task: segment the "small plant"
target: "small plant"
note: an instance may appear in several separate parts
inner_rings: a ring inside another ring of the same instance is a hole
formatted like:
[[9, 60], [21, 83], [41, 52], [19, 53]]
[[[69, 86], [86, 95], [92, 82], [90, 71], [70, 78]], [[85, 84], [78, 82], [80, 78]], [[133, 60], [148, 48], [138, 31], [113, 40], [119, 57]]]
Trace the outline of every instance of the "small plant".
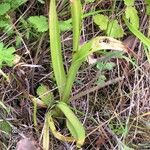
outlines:
[[4, 43], [0, 42], [0, 74], [5, 78], [6, 78], [7, 81], [9, 81], [9, 79], [7, 75], [1, 70], [3, 68], [1, 67], [7, 66], [11, 67], [16, 63], [15, 60], [15, 59], [17, 55], [14, 54], [15, 50], [15, 48], [13, 47], [4, 47]]
[[[45, 121], [43, 129], [43, 147], [47, 150], [49, 149], [49, 129], [56, 138], [63, 141], [72, 142], [76, 142], [77, 147], [81, 147], [84, 143], [86, 135], [85, 130], [82, 124], [78, 119], [71, 109], [69, 105], [69, 100], [71, 92], [72, 87], [75, 80], [76, 75], [80, 67], [87, 57], [93, 53], [104, 49], [107, 50], [107, 49], [118, 50], [121, 52], [127, 52], [127, 51], [123, 44], [119, 41], [111, 37], [101, 36], [96, 37], [91, 40], [80, 46], [79, 42], [80, 38], [82, 17], [83, 19], [81, 0], [76, 0], [70, 1], [72, 20], [73, 42], [73, 47], [72, 62], [68, 72], [66, 72], [63, 63], [63, 57], [61, 47], [60, 25], [58, 20], [56, 8], [56, 0], [50, 0], [49, 17], [49, 26], [50, 42], [52, 65], [53, 70], [56, 81], [58, 87], [59, 97], [59, 101], [54, 101], [49, 106], [50, 110], [46, 113], [45, 117]], [[66, 125], [72, 136], [70, 137], [62, 135], [61, 133], [57, 131], [55, 126], [54, 119], [58, 117], [63, 117], [61, 116], [66, 116]], [[43, 99], [38, 99], [36, 102], [33, 97], [35, 106], [40, 104]], [[107, 64], [107, 69], [111, 69], [113, 64]], [[49, 90], [45, 88], [44, 92], [48, 92]]]

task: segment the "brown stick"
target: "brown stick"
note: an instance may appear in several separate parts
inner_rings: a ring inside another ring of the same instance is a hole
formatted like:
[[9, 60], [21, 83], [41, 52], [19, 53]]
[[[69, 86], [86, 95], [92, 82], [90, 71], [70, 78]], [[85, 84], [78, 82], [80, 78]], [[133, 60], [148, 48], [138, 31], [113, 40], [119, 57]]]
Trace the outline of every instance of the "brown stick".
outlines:
[[104, 87], [108, 86], [112, 84], [114, 84], [124, 79], [124, 75], [123, 77], [119, 77], [115, 79], [111, 80], [108, 81], [103, 84], [99, 85], [96, 86], [91, 88], [79, 93], [79, 94], [76, 95], [70, 98], [70, 101], [78, 99], [90, 93], [100, 89]]

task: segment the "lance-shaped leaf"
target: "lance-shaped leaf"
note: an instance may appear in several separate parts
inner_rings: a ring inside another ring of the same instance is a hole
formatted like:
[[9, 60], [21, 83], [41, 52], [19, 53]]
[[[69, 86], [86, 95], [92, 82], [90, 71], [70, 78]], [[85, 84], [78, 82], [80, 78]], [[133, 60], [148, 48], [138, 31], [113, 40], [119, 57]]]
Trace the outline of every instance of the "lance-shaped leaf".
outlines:
[[56, 106], [63, 112], [67, 119], [69, 124], [69, 128], [68, 128], [76, 140], [77, 146], [77, 147], [81, 147], [84, 143], [85, 139], [85, 130], [83, 126], [76, 116], [67, 104], [63, 102], [59, 102]]
[[81, 1], [79, 0], [70, 0], [71, 10], [72, 17], [73, 31], [73, 51], [77, 51], [78, 49], [80, 37], [81, 28], [82, 14], [82, 10]]
[[61, 96], [63, 92], [64, 87], [66, 80], [66, 76], [64, 68], [62, 55], [61, 46], [60, 34], [59, 25], [56, 9], [56, 4], [55, 0], [51, 0], [50, 3], [49, 20], [50, 39], [51, 54], [52, 64], [56, 81], [59, 91], [60, 95]]
[[67, 102], [69, 98], [71, 92], [72, 86], [74, 81], [79, 68], [80, 68], [81, 64], [86, 60], [86, 56], [87, 58], [89, 54], [90, 55], [94, 52], [101, 50], [106, 50], [108, 49], [113, 50], [117, 50], [122, 52], [126, 52], [128, 51], [126, 47], [123, 44], [123, 43], [111, 37], [100, 36], [98, 37], [97, 37], [84, 44], [76, 54], [74, 58], [74, 60], [71, 65], [68, 73], [68, 77], [67, 79], [65, 88], [62, 100], [63, 102]]

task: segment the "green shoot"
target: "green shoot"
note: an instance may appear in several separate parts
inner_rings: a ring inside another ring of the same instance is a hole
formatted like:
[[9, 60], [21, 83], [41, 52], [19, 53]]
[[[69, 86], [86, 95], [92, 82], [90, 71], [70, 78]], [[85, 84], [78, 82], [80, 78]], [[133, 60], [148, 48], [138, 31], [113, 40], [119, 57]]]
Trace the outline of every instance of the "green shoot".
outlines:
[[66, 76], [63, 64], [62, 52], [61, 51], [61, 46], [60, 33], [58, 21], [56, 9], [56, 4], [55, 0], [51, 0], [50, 3], [49, 19], [50, 41], [51, 52], [52, 64], [54, 72], [54, 73], [58, 87], [59, 92], [60, 96], [61, 97], [64, 90], [64, 88], [66, 80]]

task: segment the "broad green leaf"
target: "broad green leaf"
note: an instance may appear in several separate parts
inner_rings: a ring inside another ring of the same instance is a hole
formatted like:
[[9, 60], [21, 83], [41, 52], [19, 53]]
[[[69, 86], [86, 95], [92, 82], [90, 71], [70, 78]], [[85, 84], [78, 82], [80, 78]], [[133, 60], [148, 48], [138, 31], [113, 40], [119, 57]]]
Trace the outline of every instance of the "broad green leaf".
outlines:
[[134, 6], [134, 4], [135, 0], [124, 0], [125, 5], [130, 6]]
[[132, 7], [127, 7], [125, 11], [125, 15], [127, 19], [129, 19], [130, 24], [131, 24], [136, 28], [138, 29], [139, 27], [139, 19], [137, 9], [136, 11], [135, 7], [134, 7], [130, 6]]
[[68, 119], [66, 119], [66, 125], [70, 132], [72, 136], [76, 139], [78, 138], [78, 136], [75, 130], [74, 129], [74, 128]]
[[37, 88], [36, 92], [41, 100], [48, 106], [53, 102], [54, 98], [53, 94], [50, 90], [48, 86], [42, 84]]
[[115, 38], [119, 38], [123, 37], [124, 33], [124, 32], [121, 26], [119, 25], [117, 20], [115, 20], [111, 21], [108, 25], [108, 27], [106, 33], [107, 35]]
[[79, 0], [70, 0], [71, 12], [72, 17], [73, 33], [73, 51], [78, 51], [80, 37], [81, 29], [82, 13], [82, 8], [81, 1]]
[[109, 20], [108, 16], [98, 14], [98, 15], [93, 16], [94, 23], [98, 25], [101, 30], [106, 30], [108, 25]]
[[13, 67], [13, 60], [15, 59], [15, 55], [13, 53], [15, 52], [15, 48], [13, 47], [8, 47], [10, 48], [4, 47], [4, 44], [2, 43], [0, 43], [0, 67], [1, 69], [3, 65], [6, 65], [11, 67], [12, 65]]
[[30, 16], [28, 19], [29, 23], [32, 24], [35, 29], [37, 29], [38, 32], [46, 32], [48, 29], [48, 19], [44, 16], [40, 15], [42, 16]]
[[0, 16], [3, 15], [5, 15], [10, 9], [10, 4], [8, 3], [1, 3], [0, 6]]
[[61, 97], [63, 93], [65, 84], [66, 82], [66, 74], [64, 69], [63, 60], [62, 56], [63, 56], [61, 49], [61, 39], [59, 25], [56, 9], [56, 2], [55, 0], [51, 0], [50, 3], [49, 19], [50, 41], [51, 54], [52, 64], [53, 69], [55, 77], [59, 92], [60, 96]]
[[69, 124], [71, 124], [71, 128], [68, 129], [72, 130], [71, 133], [77, 133], [72, 135], [75, 135], [74, 139], [75, 138], [77, 143], [77, 147], [81, 147], [84, 143], [85, 139], [85, 130], [82, 124], [81, 123], [70, 108], [67, 104], [63, 102], [59, 102], [56, 106], [63, 112], [66, 117], [67, 121], [68, 119]]

